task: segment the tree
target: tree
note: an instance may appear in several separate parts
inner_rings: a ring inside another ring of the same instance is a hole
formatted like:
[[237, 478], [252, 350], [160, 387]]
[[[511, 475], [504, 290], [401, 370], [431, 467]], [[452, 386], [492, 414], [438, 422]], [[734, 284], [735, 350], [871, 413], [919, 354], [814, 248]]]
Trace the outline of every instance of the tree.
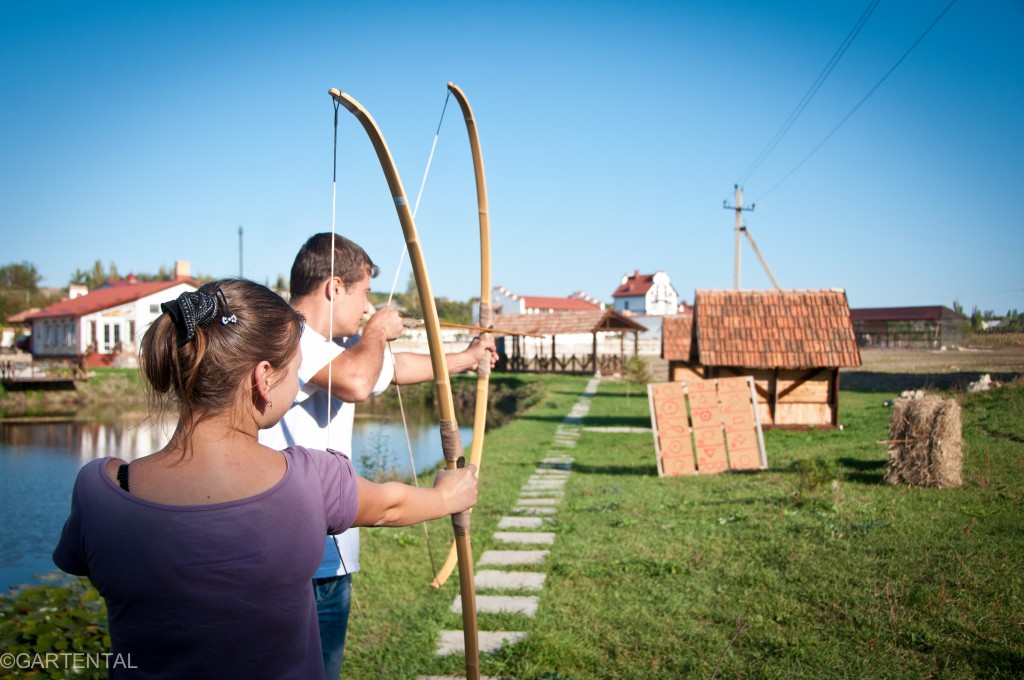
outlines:
[[14, 289], [28, 291], [37, 291], [39, 283], [42, 279], [35, 266], [28, 262], [21, 262], [0, 267], [0, 287], [7, 289]]
[[1008, 313], [1008, 321], [1006, 325], [1006, 330], [1009, 332], [1019, 332], [1024, 331], [1024, 315], [1021, 315], [1015, 308]]
[[[98, 259], [90, 270], [75, 269], [68, 282], [73, 285], [85, 285], [90, 291], [98, 288], [109, 281], [119, 281], [122, 277], [115, 263], [111, 262], [109, 268], [105, 268]], [[175, 266], [161, 265], [156, 273], [138, 272], [129, 272], [139, 282], [165, 281], [174, 280], [176, 273]], [[200, 283], [212, 282], [215, 277], [199, 274], [194, 274], [190, 277]]]
[[642, 358], [636, 355], [632, 355], [624, 360], [622, 370], [622, 377], [626, 385], [626, 393], [627, 405], [629, 401], [631, 386], [641, 386], [645, 385], [651, 381], [651, 376], [646, 363]]
[[472, 321], [472, 302], [461, 302], [442, 297], [436, 299], [438, 315], [441, 320], [448, 322], [469, 325]]
[[972, 331], [979, 332], [983, 331], [983, 318], [982, 314], [977, 306], [974, 306], [970, 317], [970, 326]]
[[959, 300], [955, 299], [952, 304], [953, 310], [959, 314], [963, 315], [963, 307]]
[[174, 270], [165, 265], [161, 265], [155, 274], [133, 272], [135, 278], [139, 281], [143, 281], [147, 282], [154, 281], [164, 281], [174, 279]]
[[[455, 301], [444, 297], [435, 297], [434, 299], [439, 319], [446, 322], [465, 324], [470, 324], [472, 320], [472, 303]], [[423, 319], [423, 313], [414, 274], [410, 274], [405, 294], [395, 296], [396, 301], [408, 316]]]
[[115, 264], [111, 261], [109, 272], [104, 268], [102, 261], [97, 260], [94, 264], [91, 270], [85, 271], [76, 268], [70, 279], [69, 283], [75, 285], [84, 285], [90, 290], [100, 287], [104, 283], [109, 280], [117, 280], [120, 278]]
[[42, 307], [54, 301], [53, 297], [43, 294], [38, 287], [42, 277], [34, 265], [28, 262], [20, 262], [7, 265], [0, 267], [0, 320], [6, 321], [8, 317], [33, 307]]
[[410, 316], [421, 319], [423, 318], [423, 313], [414, 273], [410, 272], [405, 293], [400, 303], [404, 308], [405, 313]]

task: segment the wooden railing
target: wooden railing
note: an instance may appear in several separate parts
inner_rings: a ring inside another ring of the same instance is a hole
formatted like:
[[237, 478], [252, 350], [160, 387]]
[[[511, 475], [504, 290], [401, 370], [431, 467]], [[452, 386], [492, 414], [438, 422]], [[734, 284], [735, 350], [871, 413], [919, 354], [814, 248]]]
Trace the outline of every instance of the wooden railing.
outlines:
[[586, 355], [581, 357], [574, 355], [552, 357], [542, 356], [525, 357], [519, 356], [509, 357], [505, 370], [516, 373], [559, 373], [592, 375], [598, 372], [603, 375], [621, 373], [625, 357], [618, 355], [602, 355], [597, 357], [598, 370], [595, 370], [595, 364], [593, 355]]

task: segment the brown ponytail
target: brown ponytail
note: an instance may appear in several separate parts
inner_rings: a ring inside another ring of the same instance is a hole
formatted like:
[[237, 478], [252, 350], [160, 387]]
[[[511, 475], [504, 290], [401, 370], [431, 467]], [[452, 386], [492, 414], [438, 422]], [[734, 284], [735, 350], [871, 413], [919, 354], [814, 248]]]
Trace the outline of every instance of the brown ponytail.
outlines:
[[194, 327], [194, 337], [179, 346], [177, 330], [170, 314], [164, 312], [146, 331], [141, 344], [140, 369], [148, 386], [151, 405], [155, 412], [162, 412], [172, 405], [178, 408], [179, 422], [175, 437], [184, 451], [188, 452], [192, 432], [196, 424], [206, 418], [234, 407], [238, 388], [260, 361], [267, 360], [275, 370], [285, 366], [298, 349], [303, 321], [301, 316], [278, 295], [264, 286], [244, 279], [224, 279], [204, 284], [199, 290], [216, 297], [228, 305], [236, 320], [232, 323], [221, 323], [221, 316], [228, 311], [219, 309], [212, 322]]

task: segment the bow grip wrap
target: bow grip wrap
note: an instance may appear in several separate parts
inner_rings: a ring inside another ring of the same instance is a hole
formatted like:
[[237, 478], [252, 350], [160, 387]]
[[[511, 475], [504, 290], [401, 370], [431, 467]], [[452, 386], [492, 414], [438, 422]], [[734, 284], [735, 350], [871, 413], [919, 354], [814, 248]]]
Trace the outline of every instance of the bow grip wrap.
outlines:
[[[463, 458], [463, 447], [458, 425], [454, 420], [440, 420], [440, 428], [441, 444], [444, 457], [450, 469], [455, 468], [459, 459]], [[452, 516], [453, 528], [455, 535], [470, 535], [470, 520], [471, 510], [466, 510]]]
[[[489, 328], [493, 326], [493, 313], [490, 303], [481, 301], [479, 304], [479, 318], [478, 325], [484, 328]], [[491, 372], [490, 358], [486, 358], [480, 362], [477, 368], [477, 372], [479, 376], [489, 376]], [[481, 338], [492, 335], [489, 333], [482, 333]]]

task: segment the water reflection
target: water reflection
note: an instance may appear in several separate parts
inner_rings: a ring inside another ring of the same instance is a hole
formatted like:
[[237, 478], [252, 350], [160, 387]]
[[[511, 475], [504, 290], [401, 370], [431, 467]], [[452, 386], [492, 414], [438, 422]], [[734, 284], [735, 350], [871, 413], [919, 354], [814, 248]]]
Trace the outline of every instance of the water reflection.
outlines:
[[[175, 419], [136, 418], [131, 420], [104, 422], [67, 420], [59, 422], [0, 422], [0, 588], [33, 581], [33, 575], [54, 571], [51, 554], [69, 510], [71, 490], [79, 468], [90, 460], [109, 456], [131, 460], [161, 449], [172, 435]], [[357, 418], [353, 433], [353, 463], [357, 471], [368, 477], [389, 473], [402, 481], [411, 482], [409, 446], [418, 473], [434, 468], [442, 462], [439, 432], [436, 423], [418, 422], [409, 426], [409, 444], [400, 420]], [[462, 428], [463, 442], [468, 456], [471, 428]]]
[[51, 449], [77, 455], [80, 465], [93, 459], [111, 456], [131, 460], [159, 450], [168, 440], [176, 422], [172, 419], [147, 419], [137, 421], [89, 422], [70, 420], [63, 422], [14, 422], [0, 423], [0, 453], [15, 452], [19, 450]]

